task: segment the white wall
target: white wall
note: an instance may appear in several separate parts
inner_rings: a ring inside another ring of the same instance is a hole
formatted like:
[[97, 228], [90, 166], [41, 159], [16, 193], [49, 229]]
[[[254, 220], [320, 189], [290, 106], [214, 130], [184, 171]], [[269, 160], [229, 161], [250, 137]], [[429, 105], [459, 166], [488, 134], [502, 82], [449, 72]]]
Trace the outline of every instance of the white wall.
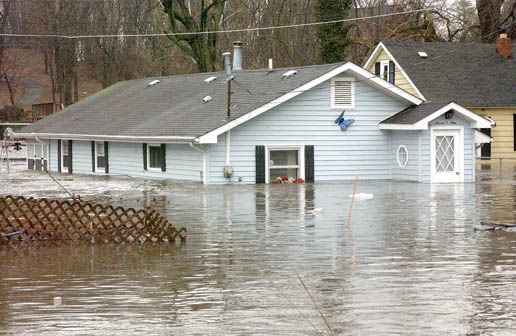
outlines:
[[[240, 126], [231, 131], [231, 163], [234, 169], [234, 175], [230, 182], [236, 182], [240, 176], [243, 183], [255, 183], [255, 145], [314, 145], [315, 167], [315, 181], [324, 181], [354, 179], [357, 175], [362, 179], [390, 179], [389, 165], [390, 155], [389, 133], [378, 129], [379, 121], [407, 107], [405, 103], [400, 102], [357, 79], [355, 83], [355, 109], [346, 109], [345, 119], [356, 119], [346, 131], [342, 131], [334, 122], [342, 110], [330, 108], [330, 82], [328, 81]], [[223, 178], [223, 171], [225, 152], [225, 134], [218, 137], [218, 144], [210, 146], [209, 153], [210, 183], [227, 183], [231, 180]]]

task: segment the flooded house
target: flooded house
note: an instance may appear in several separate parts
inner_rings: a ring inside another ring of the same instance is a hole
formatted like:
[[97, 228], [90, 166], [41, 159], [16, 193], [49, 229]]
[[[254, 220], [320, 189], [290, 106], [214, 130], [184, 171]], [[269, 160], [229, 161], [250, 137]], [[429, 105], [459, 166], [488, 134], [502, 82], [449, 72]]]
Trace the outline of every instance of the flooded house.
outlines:
[[500, 34], [495, 43], [410, 42], [396, 41], [384, 41], [379, 43], [364, 64], [365, 69], [425, 101], [453, 101], [480, 115], [490, 119], [494, 127], [482, 129], [485, 136], [477, 133], [477, 137], [493, 137], [492, 143], [489, 139], [476, 141], [483, 144], [478, 154], [484, 157], [515, 159], [516, 155], [516, 80], [516, 46], [506, 34]]
[[231, 65], [229, 52], [225, 54], [225, 71], [122, 81], [39, 121], [19, 131], [16, 135], [44, 145], [50, 171], [71, 174], [103, 174], [141, 178], [182, 180], [208, 184], [298, 182], [330, 181], [354, 179], [403, 180], [429, 183], [444, 182], [471, 182], [475, 180], [475, 129], [492, 127], [490, 121], [454, 102], [442, 101], [429, 102], [404, 90], [352, 63], [342, 63], [274, 69], [271, 61], [268, 69], [252, 70], [242, 69], [242, 44], [236, 42]]

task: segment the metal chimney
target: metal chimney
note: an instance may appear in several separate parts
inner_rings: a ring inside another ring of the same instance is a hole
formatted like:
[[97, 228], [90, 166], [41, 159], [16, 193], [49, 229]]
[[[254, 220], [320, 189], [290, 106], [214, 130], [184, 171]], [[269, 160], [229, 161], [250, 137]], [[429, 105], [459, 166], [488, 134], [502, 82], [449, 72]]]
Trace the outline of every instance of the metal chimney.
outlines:
[[226, 52], [222, 54], [224, 61], [224, 66], [226, 73], [226, 75], [228, 78], [232, 76], [231, 62], [230, 58], [231, 54], [230, 52]]
[[242, 70], [242, 58], [243, 58], [242, 54], [242, 50], [243, 42], [239, 41], [235, 41], [233, 44], [233, 70]]

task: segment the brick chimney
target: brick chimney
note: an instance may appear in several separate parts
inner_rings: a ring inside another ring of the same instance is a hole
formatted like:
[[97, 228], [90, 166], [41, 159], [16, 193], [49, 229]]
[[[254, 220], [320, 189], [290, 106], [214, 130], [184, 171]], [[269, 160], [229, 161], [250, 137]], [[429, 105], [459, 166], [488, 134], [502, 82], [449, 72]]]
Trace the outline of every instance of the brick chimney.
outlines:
[[505, 57], [510, 57], [512, 53], [511, 52], [511, 38], [507, 38], [507, 34], [503, 33], [502, 33], [498, 39], [497, 37], [496, 44], [496, 49], [498, 53]]

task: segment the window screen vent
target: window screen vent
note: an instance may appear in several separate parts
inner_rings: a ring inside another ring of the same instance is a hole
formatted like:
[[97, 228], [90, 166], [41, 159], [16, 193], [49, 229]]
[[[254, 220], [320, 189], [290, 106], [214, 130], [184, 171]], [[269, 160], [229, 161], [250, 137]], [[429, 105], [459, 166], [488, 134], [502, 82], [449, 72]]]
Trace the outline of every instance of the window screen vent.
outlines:
[[352, 85], [353, 85], [352, 81], [348, 80], [334, 80], [334, 106], [353, 106], [353, 90]]

